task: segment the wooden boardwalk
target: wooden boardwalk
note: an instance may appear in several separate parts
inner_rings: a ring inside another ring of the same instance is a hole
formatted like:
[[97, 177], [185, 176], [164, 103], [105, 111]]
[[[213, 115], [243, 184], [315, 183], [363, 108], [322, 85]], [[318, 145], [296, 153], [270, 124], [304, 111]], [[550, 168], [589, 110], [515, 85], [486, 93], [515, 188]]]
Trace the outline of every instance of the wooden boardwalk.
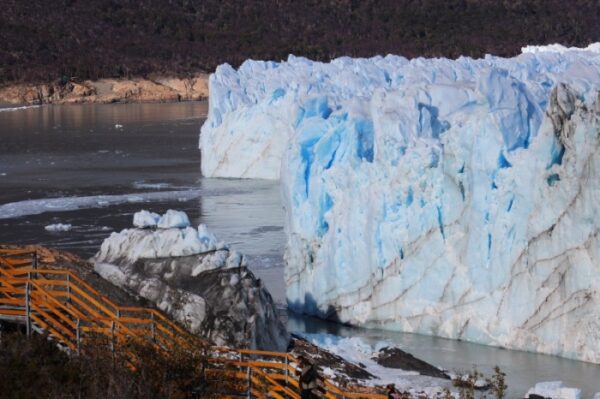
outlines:
[[[179, 350], [202, 351], [204, 367], [204, 384], [210, 388], [211, 397], [244, 397], [251, 398], [300, 399], [298, 376], [298, 359], [289, 353], [226, 348], [213, 346], [179, 326], [157, 309], [119, 306], [103, 295], [72, 271], [41, 266], [36, 252], [25, 249], [0, 249], [0, 320], [23, 324], [28, 335], [36, 333], [46, 334], [59, 345], [73, 355], [79, 354], [86, 341], [99, 336], [109, 341], [109, 350], [114, 350], [120, 345], [135, 339], [152, 346], [157, 352], [167, 354], [175, 348]], [[342, 391], [330, 381], [324, 380], [326, 399], [357, 398], [386, 399], [385, 395]], [[219, 392], [222, 381], [236, 387], [235, 391]]]

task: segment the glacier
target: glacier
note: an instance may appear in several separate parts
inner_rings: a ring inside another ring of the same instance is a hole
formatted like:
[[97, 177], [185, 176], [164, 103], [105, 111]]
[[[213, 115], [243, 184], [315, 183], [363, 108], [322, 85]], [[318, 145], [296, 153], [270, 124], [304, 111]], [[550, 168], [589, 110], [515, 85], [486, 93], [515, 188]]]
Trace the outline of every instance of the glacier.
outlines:
[[286, 215], [285, 278], [290, 309], [358, 326], [434, 335], [509, 348], [540, 352], [600, 363], [600, 98], [600, 47], [596, 44], [582, 50], [555, 46], [523, 48], [523, 53], [513, 58], [408, 59], [391, 55], [366, 59], [339, 58], [325, 64], [291, 56], [285, 62], [246, 61], [238, 70], [222, 64], [211, 77], [209, 113], [199, 138], [204, 176], [280, 179]]

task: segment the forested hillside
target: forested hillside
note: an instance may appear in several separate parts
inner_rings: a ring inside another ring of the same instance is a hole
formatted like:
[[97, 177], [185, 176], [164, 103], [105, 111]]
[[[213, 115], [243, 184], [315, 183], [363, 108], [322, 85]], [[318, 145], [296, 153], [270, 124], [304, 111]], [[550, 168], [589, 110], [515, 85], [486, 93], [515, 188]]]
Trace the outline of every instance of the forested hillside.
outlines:
[[522, 45], [558, 42], [567, 45], [583, 45], [600, 40], [600, 2], [593, 0], [380, 0], [237, 0], [0, 0], [0, 82], [19, 81], [47, 81], [59, 79], [112, 77], [164, 73], [178, 75], [204, 70], [210, 71], [223, 61], [237, 65], [247, 58], [280, 60], [291, 53], [322, 60], [343, 55], [362, 56], [392, 53], [408, 56], [479, 56], [490, 53], [506, 56], [516, 54]]

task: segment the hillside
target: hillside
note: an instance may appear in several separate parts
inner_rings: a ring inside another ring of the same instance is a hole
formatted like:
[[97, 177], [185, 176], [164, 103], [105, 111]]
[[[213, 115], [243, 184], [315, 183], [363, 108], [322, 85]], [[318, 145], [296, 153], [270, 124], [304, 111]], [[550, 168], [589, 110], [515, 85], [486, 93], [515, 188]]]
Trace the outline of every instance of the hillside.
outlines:
[[517, 53], [522, 45], [558, 42], [567, 45], [583, 45], [600, 40], [600, 2], [591, 0], [503, 0], [382, 0], [310, 0], [304, 1], [284, 0], [248, 1], [218, 0], [63, 0], [52, 2], [41, 0], [0, 0], [0, 82], [44, 82], [70, 78], [91, 79], [159, 74], [184, 75], [200, 71], [210, 71], [223, 61], [237, 65], [247, 58], [280, 60], [291, 53], [321, 60], [343, 55], [362, 56], [391, 53], [407, 56], [480, 56], [486, 53], [508, 56]]

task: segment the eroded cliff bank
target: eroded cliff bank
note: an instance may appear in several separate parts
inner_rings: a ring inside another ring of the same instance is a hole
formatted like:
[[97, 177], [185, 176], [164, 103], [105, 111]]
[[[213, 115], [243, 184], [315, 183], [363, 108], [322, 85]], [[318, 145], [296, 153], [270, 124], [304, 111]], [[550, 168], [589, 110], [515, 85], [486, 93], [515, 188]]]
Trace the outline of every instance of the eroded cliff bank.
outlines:
[[0, 87], [0, 103], [15, 104], [71, 104], [94, 103], [137, 102], [167, 102], [201, 100], [208, 98], [208, 74], [197, 74], [190, 77], [183, 78], [173, 77], [156, 77], [121, 79], [102, 79], [95, 81], [88, 80], [46, 83], [45, 84], [19, 83]]

